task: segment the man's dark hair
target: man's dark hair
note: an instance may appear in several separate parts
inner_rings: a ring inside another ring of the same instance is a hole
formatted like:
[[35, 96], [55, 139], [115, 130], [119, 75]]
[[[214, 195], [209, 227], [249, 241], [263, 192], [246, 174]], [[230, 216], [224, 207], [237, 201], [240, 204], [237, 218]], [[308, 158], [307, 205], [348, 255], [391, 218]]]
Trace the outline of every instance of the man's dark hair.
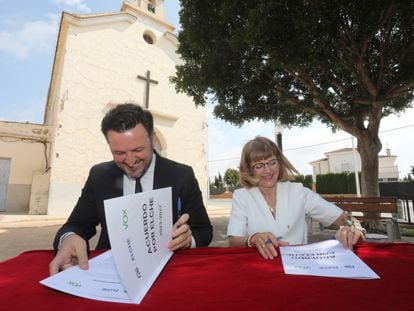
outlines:
[[122, 133], [135, 127], [137, 124], [142, 124], [145, 128], [150, 136], [153, 132], [153, 118], [151, 113], [147, 110], [142, 109], [140, 106], [130, 103], [127, 103], [119, 105], [107, 112], [102, 121], [101, 126], [101, 130], [106, 139], [109, 130], [115, 131], [119, 133]]

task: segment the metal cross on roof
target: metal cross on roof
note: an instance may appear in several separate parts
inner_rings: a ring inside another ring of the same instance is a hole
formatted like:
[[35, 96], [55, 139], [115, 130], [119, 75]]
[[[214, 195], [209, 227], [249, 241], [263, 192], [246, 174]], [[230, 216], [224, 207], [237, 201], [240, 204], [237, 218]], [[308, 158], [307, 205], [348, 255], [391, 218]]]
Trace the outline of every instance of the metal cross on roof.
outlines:
[[138, 75], [137, 78], [142, 80], [146, 81], [146, 85], [145, 102], [145, 108], [148, 108], [149, 106], [149, 99], [150, 87], [150, 83], [157, 84], [158, 84], [158, 81], [154, 80], [150, 78], [150, 71], [148, 70], [147, 69], [146, 76], [144, 76]]

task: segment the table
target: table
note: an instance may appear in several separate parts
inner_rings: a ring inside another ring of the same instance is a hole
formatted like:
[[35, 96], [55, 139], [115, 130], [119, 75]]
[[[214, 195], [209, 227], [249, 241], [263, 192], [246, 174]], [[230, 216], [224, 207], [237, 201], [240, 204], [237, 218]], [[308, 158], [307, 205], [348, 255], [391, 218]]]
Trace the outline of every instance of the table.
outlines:
[[[48, 265], [53, 255], [53, 251], [29, 251], [9, 260], [0, 263], [0, 310], [89, 310], [172, 310], [176, 311], [191, 310], [324, 310], [414, 310], [414, 244], [400, 243], [362, 243], [355, 250], [358, 256], [370, 266], [382, 278], [378, 280], [363, 280], [285, 275], [280, 257], [272, 261], [262, 259], [254, 248], [202, 248], [176, 252], [145, 297], [140, 305], [125, 304], [96, 301], [77, 297], [60, 292], [41, 285], [38, 281], [48, 276]], [[92, 255], [99, 254], [92, 251]]]

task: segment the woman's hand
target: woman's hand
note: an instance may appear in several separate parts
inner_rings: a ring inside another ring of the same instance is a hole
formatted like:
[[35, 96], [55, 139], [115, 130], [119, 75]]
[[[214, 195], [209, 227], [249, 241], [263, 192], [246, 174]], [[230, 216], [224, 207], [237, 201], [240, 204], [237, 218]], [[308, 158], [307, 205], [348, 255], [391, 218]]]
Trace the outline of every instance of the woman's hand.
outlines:
[[258, 233], [255, 233], [249, 236], [248, 241], [248, 246], [251, 247], [255, 246], [264, 259], [273, 259], [278, 256], [276, 248], [280, 246], [285, 246], [290, 244], [288, 242], [284, 242], [276, 238], [272, 233], [268, 232], [262, 232]]
[[359, 239], [365, 240], [365, 229], [361, 225], [359, 221], [354, 217], [349, 216], [348, 214], [344, 212], [335, 220], [334, 224], [339, 227], [334, 237], [347, 249], [353, 249], [353, 246], [358, 243]]
[[347, 249], [353, 249], [353, 246], [358, 243], [359, 239], [365, 240], [364, 229], [360, 228], [361, 227], [349, 226], [340, 226], [335, 235], [335, 238]]

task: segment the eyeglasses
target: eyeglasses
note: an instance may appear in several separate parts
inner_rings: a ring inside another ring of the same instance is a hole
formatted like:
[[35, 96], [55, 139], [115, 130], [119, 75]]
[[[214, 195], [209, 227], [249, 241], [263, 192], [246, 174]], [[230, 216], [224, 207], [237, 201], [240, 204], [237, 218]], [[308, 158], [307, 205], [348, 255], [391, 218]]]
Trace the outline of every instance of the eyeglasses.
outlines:
[[277, 158], [272, 158], [274, 159], [271, 159], [267, 162], [260, 162], [253, 165], [252, 164], [252, 169], [257, 172], [262, 172], [265, 168], [267, 165], [269, 168], [270, 169], [274, 169], [279, 166], [279, 163]]

